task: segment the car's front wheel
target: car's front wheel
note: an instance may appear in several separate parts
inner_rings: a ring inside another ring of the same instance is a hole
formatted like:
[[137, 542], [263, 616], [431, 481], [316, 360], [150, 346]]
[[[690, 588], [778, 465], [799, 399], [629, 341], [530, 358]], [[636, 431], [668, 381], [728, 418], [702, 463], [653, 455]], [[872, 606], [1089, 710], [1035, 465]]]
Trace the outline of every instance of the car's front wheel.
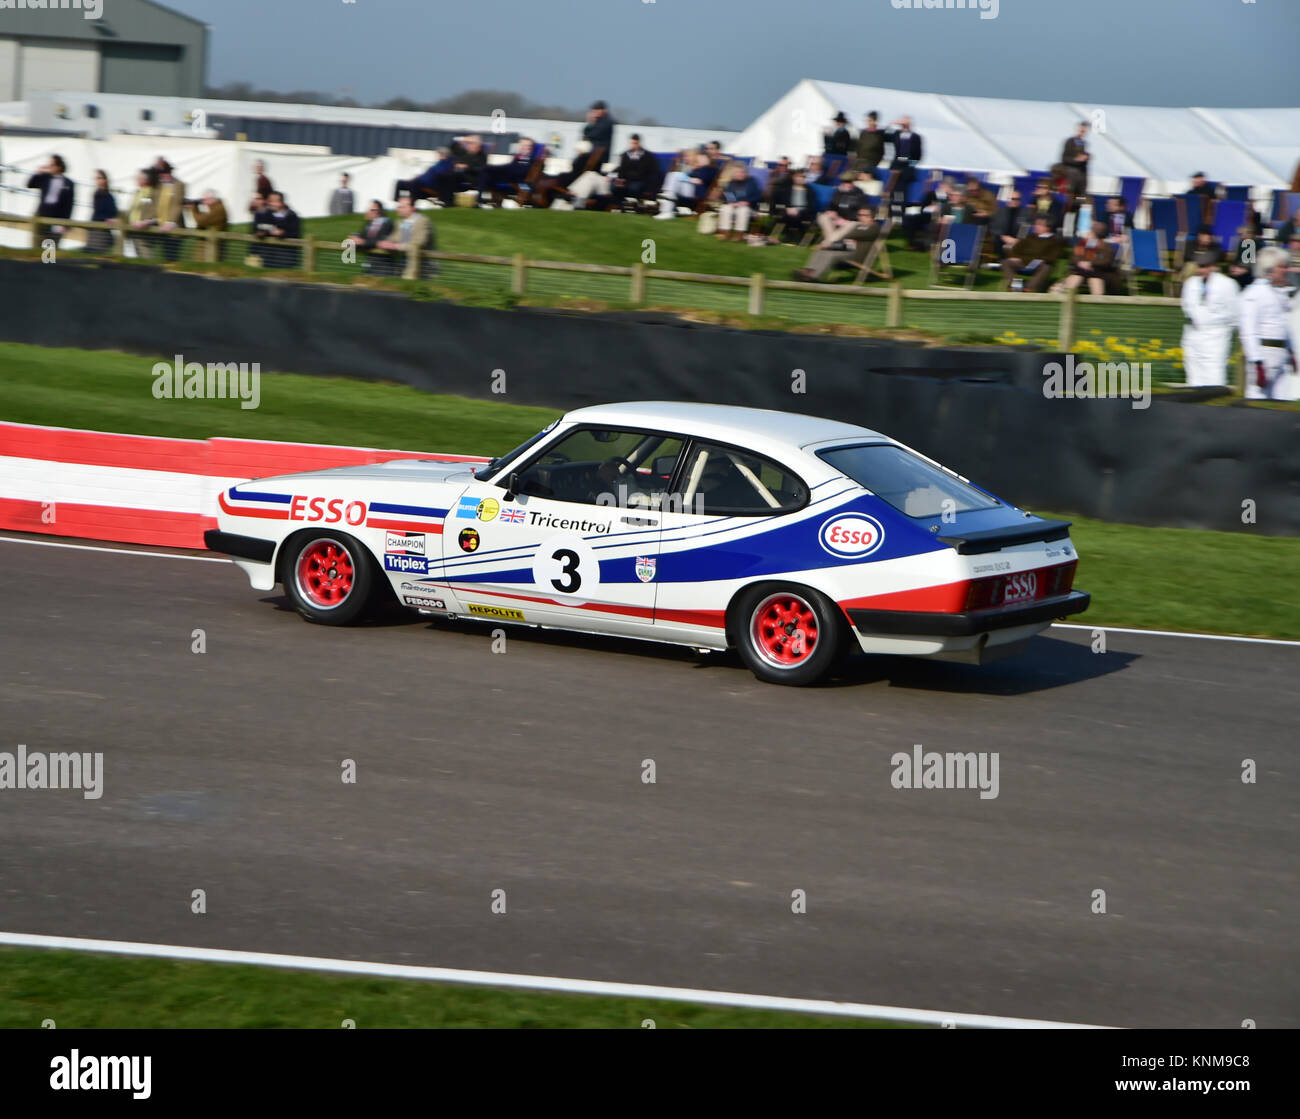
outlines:
[[300, 614], [310, 622], [331, 625], [346, 625], [360, 619], [369, 604], [375, 588], [374, 564], [366, 549], [356, 540], [343, 534], [305, 533], [289, 543], [284, 562], [283, 581], [288, 596]]
[[768, 682], [800, 686], [814, 683], [825, 677], [839, 660], [845, 644], [845, 624], [839, 607], [824, 595], [810, 588], [769, 586], [752, 589], [737, 603], [735, 638], [742, 659], [758, 679]]

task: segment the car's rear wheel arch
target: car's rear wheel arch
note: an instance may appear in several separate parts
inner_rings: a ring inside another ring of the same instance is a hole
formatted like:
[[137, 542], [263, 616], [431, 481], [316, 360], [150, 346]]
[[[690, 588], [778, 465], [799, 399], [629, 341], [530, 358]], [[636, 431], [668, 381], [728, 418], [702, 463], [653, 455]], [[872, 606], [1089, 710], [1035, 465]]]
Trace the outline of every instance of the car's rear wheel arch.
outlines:
[[[729, 645], [738, 649], [742, 659], [759, 678], [770, 682], [794, 684], [812, 683], [824, 677], [839, 660], [848, 647], [849, 623], [844, 611], [833, 598], [811, 586], [793, 581], [761, 580], [739, 589], [729, 602], [726, 613], [726, 634]], [[774, 600], [784, 607], [804, 608], [814, 623], [809, 631], [821, 645], [806, 665], [777, 665], [761, 649], [753, 631], [757, 610]]]

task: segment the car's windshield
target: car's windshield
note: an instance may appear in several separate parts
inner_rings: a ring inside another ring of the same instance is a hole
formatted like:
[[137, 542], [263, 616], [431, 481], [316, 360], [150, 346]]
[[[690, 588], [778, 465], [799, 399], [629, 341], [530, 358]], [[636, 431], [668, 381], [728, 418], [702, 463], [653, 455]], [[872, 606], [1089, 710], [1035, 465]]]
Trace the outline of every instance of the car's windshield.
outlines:
[[935, 517], [943, 514], [998, 507], [999, 503], [987, 494], [903, 448], [888, 444], [866, 444], [825, 449], [818, 452], [819, 457], [848, 477], [857, 482], [906, 515], [917, 518]]
[[491, 477], [517, 459], [555, 429], [559, 422], [558, 419], [504, 455], [492, 459], [473, 473], [478, 480], [485, 480]]

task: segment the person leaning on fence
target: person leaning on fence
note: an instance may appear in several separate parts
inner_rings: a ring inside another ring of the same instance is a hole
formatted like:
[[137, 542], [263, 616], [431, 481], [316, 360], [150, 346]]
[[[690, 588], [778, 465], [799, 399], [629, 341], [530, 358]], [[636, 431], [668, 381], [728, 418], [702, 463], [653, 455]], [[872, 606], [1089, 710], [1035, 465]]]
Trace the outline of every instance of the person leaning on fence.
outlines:
[[1004, 287], [1018, 288], [1022, 283], [1027, 291], [1041, 292], [1046, 289], [1053, 269], [1063, 250], [1062, 240], [1053, 230], [1049, 220], [1043, 216], [1034, 219], [1033, 231], [1015, 243], [1003, 263]]
[[[370, 252], [376, 249], [380, 241], [388, 240], [394, 228], [392, 220], [386, 215], [382, 203], [378, 200], [372, 200], [367, 210], [366, 222], [356, 234], [349, 235], [346, 239], [362, 252]], [[364, 261], [363, 266], [366, 270], [375, 271], [370, 261]]]
[[251, 247], [251, 256], [267, 268], [296, 268], [300, 261], [300, 249], [296, 246], [287, 245], [282, 242], [299, 239], [301, 235], [301, 224], [298, 214], [289, 207], [282, 192], [272, 191], [267, 199], [266, 208], [254, 215], [254, 233], [263, 243]]
[[137, 176], [137, 188], [126, 216], [126, 227], [130, 232], [129, 239], [136, 257], [148, 259], [153, 256], [154, 238], [149, 232], [156, 224], [158, 185], [158, 172], [154, 167], [140, 169]]
[[[175, 176], [173, 166], [160, 156], [155, 165], [159, 178], [157, 213], [158, 229], [165, 233], [184, 227], [184, 195], [185, 185]], [[183, 238], [169, 236], [162, 239], [164, 260], [175, 261], [180, 257]]]
[[1289, 256], [1286, 250], [1270, 246], [1260, 251], [1255, 267], [1255, 279], [1240, 298], [1239, 331], [1246, 364], [1246, 398], [1251, 399], [1295, 400], [1300, 397], [1297, 387], [1296, 341], [1290, 328], [1292, 297], [1286, 285]]
[[[27, 188], [41, 192], [36, 212], [37, 217], [70, 219], [75, 201], [75, 188], [66, 174], [66, 164], [60, 155], [54, 155], [27, 181]], [[57, 245], [64, 231], [63, 227], [46, 225], [41, 227], [41, 238], [51, 240]]]
[[431, 222], [426, 216], [416, 211], [410, 196], [405, 196], [397, 202], [398, 218], [391, 237], [376, 243], [376, 249], [397, 255], [405, 254], [405, 262], [401, 275], [406, 279], [416, 279], [435, 273], [437, 267], [430, 261], [421, 261], [421, 251], [436, 249], [436, 235]]
[[[98, 222], [111, 223], [115, 221], [119, 213], [116, 201], [109, 187], [109, 182], [106, 172], [101, 169], [96, 171], [94, 176], [95, 188], [92, 198], [92, 208], [91, 221]], [[111, 230], [101, 229], [87, 229], [85, 251], [95, 253], [110, 252], [113, 246], [113, 236]]]
[[1238, 320], [1240, 294], [1237, 284], [1219, 271], [1220, 255], [1206, 250], [1196, 257], [1193, 263], [1195, 273], [1183, 284], [1181, 302], [1185, 323], [1181, 340], [1186, 383], [1190, 386], [1221, 386], [1227, 384], [1227, 368], [1232, 332]]
[[[228, 215], [224, 204], [213, 188], [207, 188], [199, 200], [187, 200], [184, 205], [189, 217], [195, 228], [202, 230], [220, 233], [228, 231], [229, 227]], [[225, 245], [218, 241], [216, 245], [216, 261], [223, 260], [225, 253]]]

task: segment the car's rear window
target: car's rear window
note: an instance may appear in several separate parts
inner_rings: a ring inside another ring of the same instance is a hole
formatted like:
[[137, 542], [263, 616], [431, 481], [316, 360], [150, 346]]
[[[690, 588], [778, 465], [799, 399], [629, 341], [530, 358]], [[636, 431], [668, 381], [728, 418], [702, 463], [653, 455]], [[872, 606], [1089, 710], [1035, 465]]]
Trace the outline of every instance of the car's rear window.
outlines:
[[857, 482], [907, 516], [919, 518], [997, 507], [999, 503], [988, 495], [903, 448], [888, 444], [866, 444], [825, 449], [818, 452], [819, 457], [851, 479]]

